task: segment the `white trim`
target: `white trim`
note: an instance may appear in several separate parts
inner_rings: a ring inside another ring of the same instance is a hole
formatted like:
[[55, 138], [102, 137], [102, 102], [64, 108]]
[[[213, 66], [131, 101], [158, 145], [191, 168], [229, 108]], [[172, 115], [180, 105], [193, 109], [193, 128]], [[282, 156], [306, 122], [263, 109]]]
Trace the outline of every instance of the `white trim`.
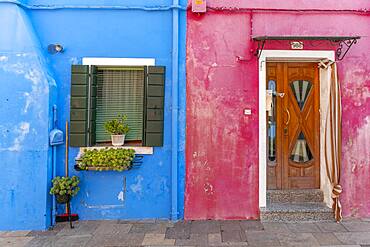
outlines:
[[89, 57], [86, 57], [82, 58], [82, 64], [85, 65], [96, 65], [121, 66], [154, 66], [155, 64], [155, 59], [153, 58], [109, 58], [107, 57], [105, 58]]
[[83, 150], [91, 150], [98, 149], [96, 150], [104, 149], [108, 147], [108, 148], [119, 149], [133, 149], [135, 150], [135, 154], [146, 154], [150, 155], [153, 154], [153, 147], [148, 147], [130, 146], [119, 146], [121, 147], [113, 146], [94, 146], [92, 147], [81, 147], [80, 150], [78, 157], [85, 151]]
[[263, 50], [258, 62], [259, 72], [259, 207], [266, 207], [267, 178], [266, 173], [266, 158], [267, 160], [266, 151], [267, 153], [266, 146], [266, 61], [280, 61], [291, 62], [295, 61], [306, 62], [318, 61], [322, 59], [327, 59], [335, 61], [335, 55], [334, 51], [310, 51], [306, 50], [302, 51], [288, 50]]

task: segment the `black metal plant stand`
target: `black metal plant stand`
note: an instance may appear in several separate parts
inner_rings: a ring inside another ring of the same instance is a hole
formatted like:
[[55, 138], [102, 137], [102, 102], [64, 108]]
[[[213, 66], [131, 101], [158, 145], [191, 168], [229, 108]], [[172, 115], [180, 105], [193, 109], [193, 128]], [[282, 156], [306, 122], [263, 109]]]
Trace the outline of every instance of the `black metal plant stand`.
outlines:
[[72, 220], [70, 206], [70, 201], [68, 201], [66, 205], [67, 207], [68, 216], [68, 220], [70, 224], [70, 228], [73, 229], [74, 227], [72, 223]]
[[76, 215], [71, 214], [71, 206], [70, 208], [71, 196], [69, 195], [58, 195], [57, 194], [56, 199], [59, 204], [63, 204], [66, 205], [67, 212], [65, 213], [67, 214], [57, 215], [56, 216], [56, 222], [65, 222], [69, 221], [70, 225], [70, 228], [74, 228], [72, 221], [78, 220], [78, 215], [74, 214]]

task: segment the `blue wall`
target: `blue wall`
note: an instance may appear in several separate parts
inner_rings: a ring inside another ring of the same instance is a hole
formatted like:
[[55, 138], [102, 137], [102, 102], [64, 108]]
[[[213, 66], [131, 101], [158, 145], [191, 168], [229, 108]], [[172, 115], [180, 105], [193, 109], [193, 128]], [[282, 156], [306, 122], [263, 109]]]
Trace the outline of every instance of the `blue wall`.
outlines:
[[40, 229], [51, 223], [48, 215], [50, 211], [50, 198], [48, 194], [48, 182], [50, 178], [50, 149], [48, 145], [48, 135], [50, 127], [49, 117], [51, 112], [50, 106], [55, 100], [55, 82], [50, 73], [43, 54], [40, 44], [26, 13], [16, 5], [10, 4], [0, 4], [0, 23], [2, 23], [2, 33], [0, 37], [0, 81], [1, 85], [0, 96], [0, 112], [1, 116], [0, 123], [0, 210], [0, 230], [9, 229]]
[[[72, 211], [79, 214], [81, 220], [104, 219], [171, 219], [171, 165], [178, 165], [178, 217], [183, 218], [184, 184], [185, 101], [185, 44], [186, 14], [184, 10], [180, 9], [179, 82], [172, 82], [172, 9], [166, 10], [166, 6], [172, 5], [171, 1], [156, 1], [155, 6], [148, 6], [145, 1], [104, 1], [73, 1], [78, 8], [70, 6], [56, 10], [48, 9], [38, 9], [31, 6], [42, 4], [47, 8], [62, 7], [65, 1], [31, 1], [25, 1], [28, 6], [23, 9], [14, 4], [0, 3], [0, 19], [6, 18], [6, 33], [13, 33], [13, 37], [22, 36], [18, 46], [7, 47], [3, 40], [5, 35], [0, 36], [0, 76], [1, 88], [0, 97], [1, 103], [7, 102], [7, 110], [1, 109], [0, 132], [2, 136], [0, 144], [0, 159], [4, 161], [0, 165], [6, 172], [0, 175], [0, 212], [6, 212], [6, 217], [0, 215], [0, 230], [9, 229], [44, 229], [50, 225], [50, 197], [47, 193], [50, 182], [50, 149], [48, 145], [48, 132], [52, 116], [49, 109], [55, 102], [58, 107], [58, 127], [64, 131], [65, 121], [69, 119], [70, 77], [71, 64], [80, 64], [82, 57], [105, 57], [156, 58], [156, 64], [166, 66], [165, 108], [165, 138], [163, 147], [155, 148], [153, 155], [146, 155], [142, 166], [127, 172], [76, 172], [73, 168], [75, 158], [78, 152], [78, 148], [70, 148], [69, 163], [70, 175], [78, 175], [81, 179], [81, 190], [72, 202]], [[179, 97], [179, 123], [177, 131], [179, 137], [178, 164], [171, 164], [171, 108], [172, 97]], [[57, 148], [57, 175], [64, 175], [64, 145]], [[52, 55], [44, 52], [50, 43], [61, 43], [65, 49], [63, 53]], [[18, 73], [17, 65], [31, 70], [34, 66], [43, 75], [25, 74]], [[38, 44], [30, 47], [29, 56], [18, 56], [22, 51], [22, 44]], [[179, 96], [171, 93], [172, 83], [179, 83]], [[147, 7], [152, 10], [126, 9], [123, 6]], [[33, 83], [35, 77], [44, 82], [35, 89]], [[20, 141], [20, 150], [9, 150]], [[15, 26], [14, 19], [22, 19], [22, 25]], [[57, 90], [45, 90], [53, 85], [55, 79]], [[10, 17], [9, 9], [17, 12], [16, 17]], [[22, 113], [26, 104], [30, 104], [28, 113]], [[85, 9], [86, 5], [94, 6], [94, 9]], [[126, 192], [122, 187], [126, 179]], [[1, 57], [3, 53], [8, 54], [6, 59]], [[186, 2], [182, 0], [181, 5], [186, 6]], [[5, 100], [11, 96], [11, 103]], [[10, 219], [18, 219], [17, 223]], [[123, 192], [124, 200], [120, 198]], [[9, 73], [8, 67], [13, 68]]]

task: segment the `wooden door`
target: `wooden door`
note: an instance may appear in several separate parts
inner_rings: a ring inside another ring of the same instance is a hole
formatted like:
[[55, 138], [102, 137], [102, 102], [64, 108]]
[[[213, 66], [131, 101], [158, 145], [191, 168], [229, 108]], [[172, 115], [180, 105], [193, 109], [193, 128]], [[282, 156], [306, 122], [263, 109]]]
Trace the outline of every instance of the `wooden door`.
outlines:
[[316, 188], [320, 188], [320, 143], [319, 120], [320, 122], [319, 107], [319, 97], [320, 89], [318, 74], [318, 68], [317, 63], [268, 63], [267, 70], [267, 83], [268, 87], [275, 83], [272, 113], [267, 111], [268, 127], [267, 149], [268, 151], [267, 185], [268, 189], [295, 189]]

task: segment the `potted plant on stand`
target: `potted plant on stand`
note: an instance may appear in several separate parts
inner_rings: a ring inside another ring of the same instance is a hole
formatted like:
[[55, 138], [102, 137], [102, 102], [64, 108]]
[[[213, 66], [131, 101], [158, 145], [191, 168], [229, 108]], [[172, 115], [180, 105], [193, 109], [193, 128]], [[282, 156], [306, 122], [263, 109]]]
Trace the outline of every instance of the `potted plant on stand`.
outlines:
[[115, 146], [121, 146], [124, 144], [125, 136], [129, 131], [130, 130], [128, 124], [126, 123], [127, 119], [127, 115], [118, 115], [118, 117], [119, 118], [108, 121], [104, 124], [104, 126], [107, 132], [111, 134], [112, 145]]
[[70, 202], [71, 198], [77, 194], [80, 189], [78, 186], [79, 182], [79, 178], [77, 176], [69, 177], [62, 177], [56, 176], [52, 181], [53, 186], [50, 190], [50, 194], [54, 195], [57, 202], [61, 204], [66, 204], [68, 217], [68, 221], [70, 222], [70, 227], [73, 228], [72, 221], [72, 219], [70, 211]]
[[70, 202], [71, 198], [77, 194], [80, 189], [78, 186], [79, 182], [79, 178], [77, 176], [69, 177], [62, 177], [56, 176], [52, 181], [53, 185], [49, 193], [56, 196], [56, 201], [61, 204], [65, 204]]

